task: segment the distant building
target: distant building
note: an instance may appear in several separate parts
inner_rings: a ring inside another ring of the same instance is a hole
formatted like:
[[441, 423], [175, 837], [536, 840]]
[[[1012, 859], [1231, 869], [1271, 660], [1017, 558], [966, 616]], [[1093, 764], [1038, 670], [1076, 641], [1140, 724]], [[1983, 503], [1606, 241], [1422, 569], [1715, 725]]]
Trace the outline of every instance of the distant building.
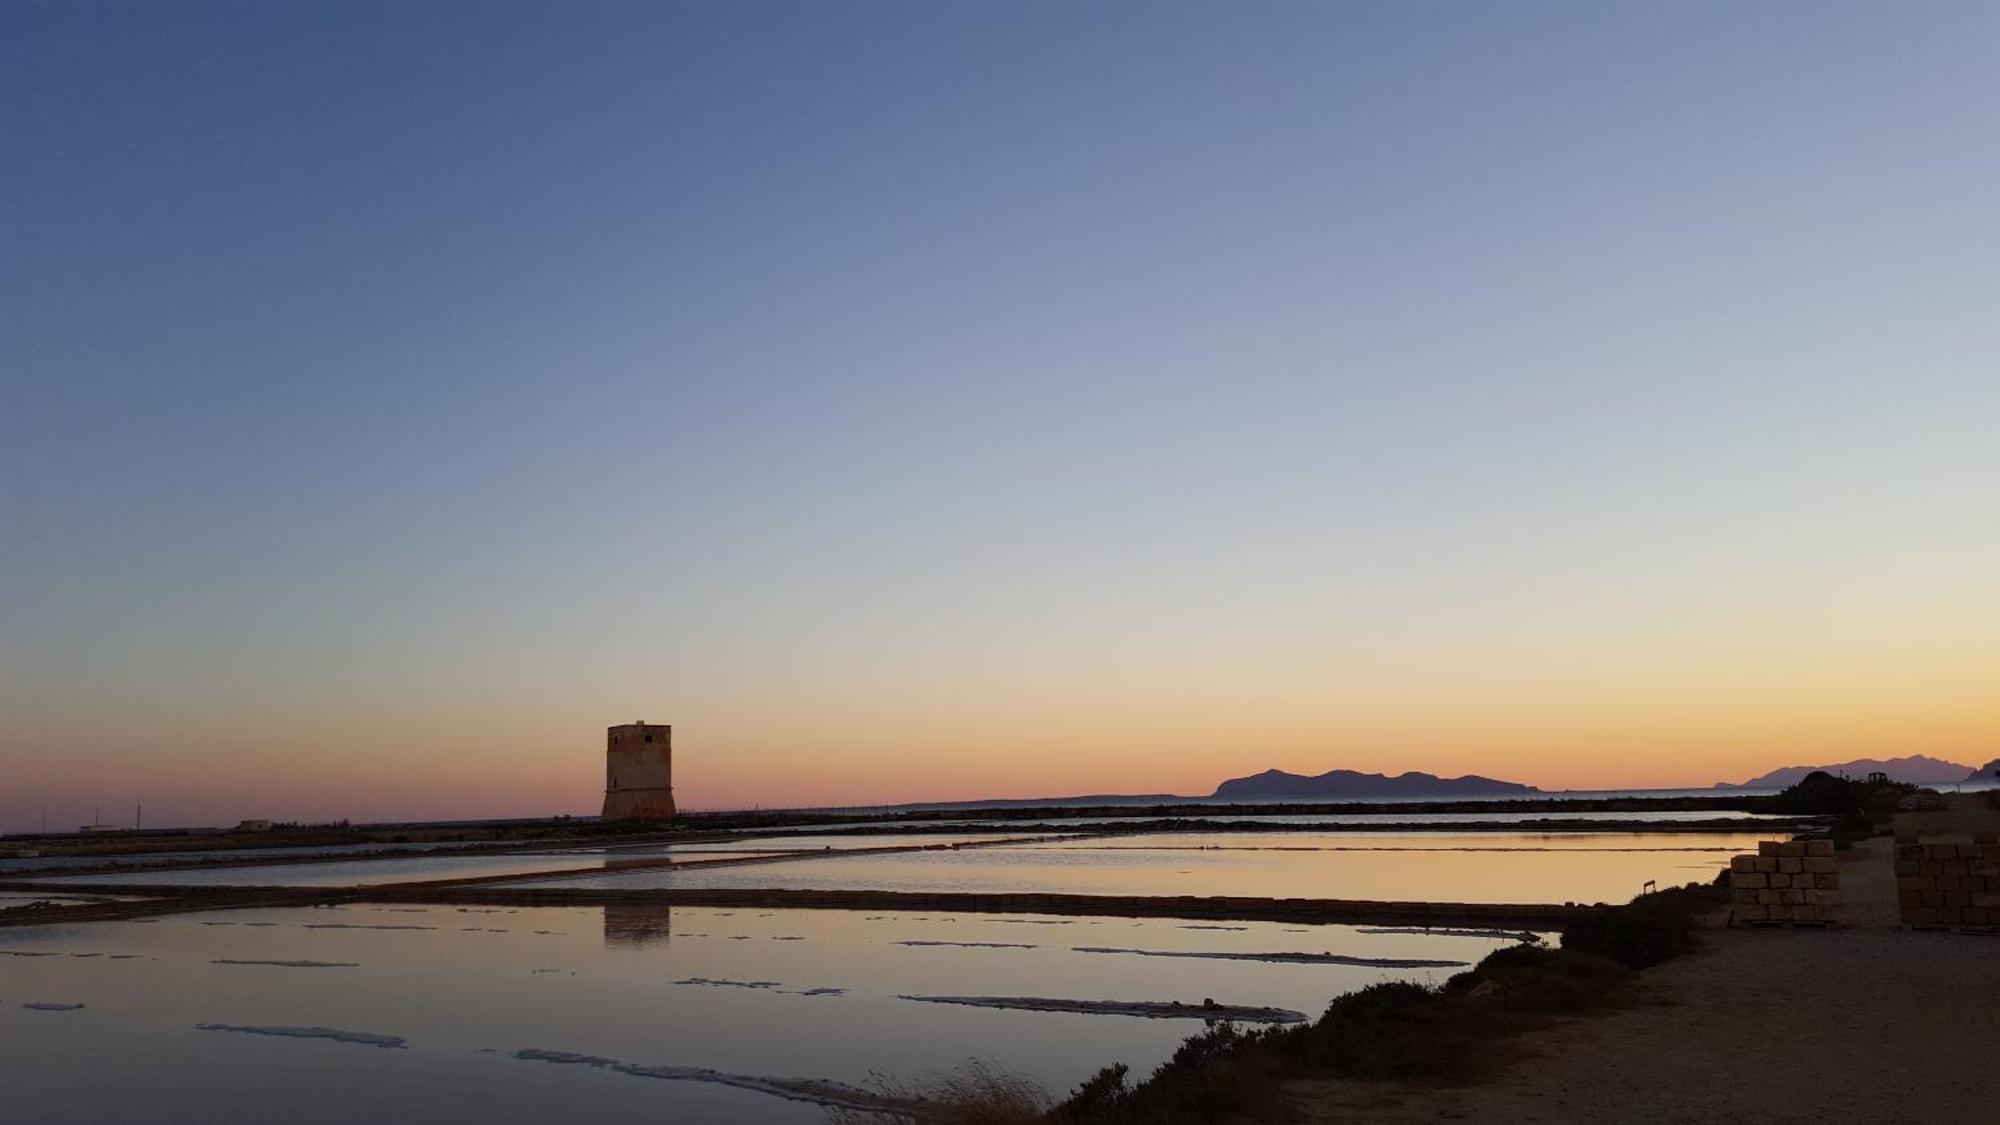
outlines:
[[672, 786], [671, 725], [651, 725], [639, 722], [609, 727], [607, 738], [607, 779], [602, 815], [605, 820], [668, 820], [676, 814]]
[[268, 819], [244, 819], [236, 826], [235, 831], [244, 832], [263, 832], [272, 830], [273, 822]]

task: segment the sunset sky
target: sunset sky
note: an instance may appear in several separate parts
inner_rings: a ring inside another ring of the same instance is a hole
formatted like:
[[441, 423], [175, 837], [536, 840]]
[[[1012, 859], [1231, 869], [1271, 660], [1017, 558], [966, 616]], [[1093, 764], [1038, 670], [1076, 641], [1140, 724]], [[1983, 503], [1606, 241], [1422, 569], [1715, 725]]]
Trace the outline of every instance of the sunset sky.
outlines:
[[1921, 752], [1975, 764], [2000, 755], [2000, 14], [1993, 4], [480, 3], [0, 4], [0, 831], [118, 819], [203, 824], [247, 817], [397, 819], [596, 812], [606, 724], [672, 722], [681, 803], [700, 808], [1209, 789], [1263, 767], [1479, 773], [1551, 787], [1698, 786], [1794, 764]]

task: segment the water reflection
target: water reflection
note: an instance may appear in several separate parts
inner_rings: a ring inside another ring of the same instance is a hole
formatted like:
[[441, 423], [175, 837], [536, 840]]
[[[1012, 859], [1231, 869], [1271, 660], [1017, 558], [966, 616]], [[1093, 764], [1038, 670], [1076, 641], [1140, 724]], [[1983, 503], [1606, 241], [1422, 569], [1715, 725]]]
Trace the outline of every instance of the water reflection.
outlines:
[[709, 868], [656, 869], [550, 881], [527, 879], [517, 885], [632, 890], [651, 888], [755, 888], [1129, 895], [1231, 895], [1338, 898], [1398, 901], [1553, 903], [1626, 901], [1650, 879], [1663, 886], [1711, 879], [1733, 854], [1754, 849], [1762, 836], [1744, 833], [1619, 833], [1553, 836], [1539, 833], [1427, 834], [1353, 833], [1151, 834], [1107, 840], [831, 857]]
[[[972, 1051], [1053, 1090], [1067, 1090], [1114, 1061], [1145, 1073], [1170, 1056], [1200, 1021], [914, 1002], [907, 995], [1202, 1005], [1203, 1001], [1316, 1013], [1335, 995], [1393, 978], [1441, 983], [1453, 968], [1390, 967], [1391, 960], [1472, 962], [1510, 939], [1272, 923], [832, 910], [738, 909], [652, 904], [500, 910], [349, 903], [336, 908], [250, 909], [11, 931], [1, 943], [0, 1010], [0, 1122], [70, 1125], [145, 1119], [243, 1125], [463, 1119], [495, 1125], [549, 1125], [588, 1104], [599, 1117], [699, 1125], [814, 1125], [824, 1110], [755, 1090], [621, 1074], [606, 1065], [550, 1065], [553, 1060], [627, 1059], [652, 1067], [867, 1084], [872, 1071], [919, 1075], [951, 1068]], [[406, 1048], [377, 1050], [361, 1039], [202, 1032], [200, 1024], [396, 1037]], [[84, 1005], [59, 1012], [26, 1005]]]
[[671, 923], [671, 905], [663, 904], [626, 904], [608, 905], [603, 908], [603, 942], [608, 947], [636, 948], [668, 943], [670, 937]]

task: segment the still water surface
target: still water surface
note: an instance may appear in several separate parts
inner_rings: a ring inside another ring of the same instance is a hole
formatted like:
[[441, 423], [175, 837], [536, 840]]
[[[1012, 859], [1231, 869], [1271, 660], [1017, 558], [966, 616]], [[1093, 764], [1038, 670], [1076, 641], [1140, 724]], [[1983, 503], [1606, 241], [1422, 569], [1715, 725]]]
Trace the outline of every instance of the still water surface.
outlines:
[[[821, 1121], [820, 1108], [760, 1092], [519, 1058], [523, 1049], [577, 1053], [648, 1066], [706, 1067], [736, 1075], [817, 1078], [864, 1085], [872, 1072], [922, 1075], [976, 1054], [1062, 1091], [1114, 1060], [1147, 1072], [1201, 1022], [964, 1007], [903, 999], [915, 995], [1034, 997], [1254, 1005], [1318, 1012], [1333, 996], [1386, 978], [1441, 980], [1456, 969], [1157, 956], [1163, 953], [1303, 954], [1473, 962], [1507, 938], [1371, 932], [1359, 927], [1118, 919], [645, 907], [514, 909], [351, 905], [228, 912], [0, 932], [0, 1040], [6, 1051], [0, 1118], [47, 1123], [133, 1119], [319, 1122], [437, 1118], [514, 1121], [647, 1116], [683, 1122]], [[296, 1038], [197, 1028], [319, 1028], [347, 1038]], [[369, 1046], [361, 1036], [401, 1038], [402, 1047]]]
[[[591, 868], [614, 872], [620, 865], [619, 859], [597, 854], [533, 856], [514, 855], [429, 857], [359, 861], [202, 868], [118, 873], [58, 878], [63, 885], [230, 886], [308, 887], [373, 886], [392, 883], [447, 880], [517, 874], [526, 875]], [[688, 858], [706, 860], [755, 857], [766, 852], [706, 852], [690, 854]]]
[[649, 870], [560, 881], [524, 880], [517, 886], [856, 889], [922, 892], [1035, 892], [1112, 895], [1215, 895], [1480, 902], [1624, 902], [1651, 880], [1664, 886], [1711, 878], [1737, 853], [1752, 851], [1765, 835], [1728, 833], [1534, 834], [1530, 833], [1416, 834], [1303, 832], [1278, 834], [1153, 834], [966, 849], [827, 858], [708, 869]]
[[674, 858], [705, 862], [780, 854], [821, 854], [846, 850], [892, 847], [944, 848], [966, 844], [1019, 840], [1050, 841], [1052, 835], [966, 833], [929, 835], [840, 837], [808, 842], [789, 837], [773, 838], [745, 837], [727, 842], [576, 849], [520, 849], [503, 854], [438, 856], [185, 868], [161, 871], [146, 869], [82, 876], [64, 876], [59, 872], [36, 872], [67, 884], [190, 886], [371, 886], [389, 883], [532, 874], [595, 868], [610, 872], [632, 862]]

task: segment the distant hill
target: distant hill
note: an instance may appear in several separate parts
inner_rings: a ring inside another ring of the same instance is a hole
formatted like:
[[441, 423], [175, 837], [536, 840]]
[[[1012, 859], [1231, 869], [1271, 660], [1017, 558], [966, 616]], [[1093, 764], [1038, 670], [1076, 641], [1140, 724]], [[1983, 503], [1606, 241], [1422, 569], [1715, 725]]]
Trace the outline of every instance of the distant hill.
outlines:
[[1969, 776], [1963, 779], [1967, 782], [1980, 781], [1990, 781], [1995, 779], [1996, 774], [2000, 774], [2000, 758], [1995, 758], [1972, 772]]
[[1357, 799], [1399, 797], [1454, 797], [1473, 798], [1535, 794], [1541, 791], [1532, 786], [1471, 775], [1453, 778], [1443, 778], [1424, 772], [1407, 772], [1393, 777], [1377, 773], [1362, 773], [1350, 770], [1333, 770], [1312, 777], [1273, 769], [1254, 775], [1226, 780], [1216, 788], [1213, 798], [1326, 798]]
[[1152, 806], [1176, 804], [1199, 799], [1180, 795], [1158, 793], [1154, 794], [1098, 794], [1037, 798], [1001, 798], [935, 802], [917, 802], [880, 807], [890, 810], [979, 810], [1025, 808], [1067, 808], [1127, 805]]
[[1921, 755], [1883, 760], [1865, 758], [1827, 765], [1784, 767], [1741, 783], [1717, 782], [1714, 789], [1789, 787], [1813, 772], [1820, 771], [1862, 779], [1872, 772], [1886, 773], [1891, 780], [1923, 785], [1953, 784], [1967, 780], [1967, 766]]

